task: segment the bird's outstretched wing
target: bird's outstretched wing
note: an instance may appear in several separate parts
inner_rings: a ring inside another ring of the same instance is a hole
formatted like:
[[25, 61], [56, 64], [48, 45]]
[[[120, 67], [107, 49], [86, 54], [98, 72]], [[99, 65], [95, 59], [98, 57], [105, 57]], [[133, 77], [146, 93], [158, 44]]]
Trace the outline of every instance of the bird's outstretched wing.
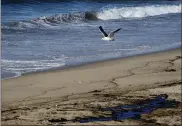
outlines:
[[105, 37], [109, 36], [108, 35], [103, 29], [102, 26], [99, 26], [99, 29], [104, 36]]
[[114, 34], [122, 29], [123, 28], [120, 28], [116, 30], [109, 33], [108, 37], [114, 37]]

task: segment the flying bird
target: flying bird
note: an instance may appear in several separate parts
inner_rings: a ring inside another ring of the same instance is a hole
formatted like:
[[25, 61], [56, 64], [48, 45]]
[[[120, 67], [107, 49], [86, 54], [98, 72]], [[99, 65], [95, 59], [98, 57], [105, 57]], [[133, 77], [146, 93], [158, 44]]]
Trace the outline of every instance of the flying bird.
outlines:
[[103, 36], [102, 40], [113, 41], [114, 41], [114, 34], [123, 28], [116, 29], [118, 30], [113, 31], [108, 34], [103, 30], [102, 26], [99, 26], [99, 30], [100, 30], [104, 37]]

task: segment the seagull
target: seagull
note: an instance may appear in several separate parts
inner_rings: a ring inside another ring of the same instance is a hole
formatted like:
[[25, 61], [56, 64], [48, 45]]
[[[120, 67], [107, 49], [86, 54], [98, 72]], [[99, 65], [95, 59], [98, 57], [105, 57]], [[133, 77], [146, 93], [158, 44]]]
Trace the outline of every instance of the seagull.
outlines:
[[113, 41], [114, 41], [114, 34], [123, 28], [120, 28], [116, 30], [109, 33], [109, 35], [103, 30], [102, 26], [99, 26], [99, 30], [100, 30], [104, 37], [103, 36], [102, 40]]

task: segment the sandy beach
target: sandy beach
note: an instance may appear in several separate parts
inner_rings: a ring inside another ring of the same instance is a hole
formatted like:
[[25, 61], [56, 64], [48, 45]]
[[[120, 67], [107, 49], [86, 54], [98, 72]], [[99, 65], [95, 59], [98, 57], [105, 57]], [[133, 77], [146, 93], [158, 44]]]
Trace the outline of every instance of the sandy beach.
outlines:
[[[93, 125], [140, 125], [151, 124], [160, 125], [158, 124], [167, 125], [181, 125], [181, 48], [173, 50], [142, 55], [125, 58], [87, 64], [71, 68], [62, 69], [62, 70], [49, 71], [24, 75], [20, 77], [3, 80], [1, 81], [2, 87], [2, 107], [1, 114], [2, 112], [1, 120], [3, 125], [9, 124], [28, 125], [39, 125], [37, 124], [50, 125], [73, 124], [84, 125], [88, 124]], [[159, 108], [154, 110], [150, 113], [141, 115], [140, 119], [132, 119], [130, 118], [122, 120], [100, 121], [95, 121], [84, 123], [73, 121], [77, 118], [94, 117], [107, 116], [106, 112], [100, 111], [100, 108], [104, 108], [122, 105], [131, 105], [135, 104], [139, 101], [155, 98], [157, 96], [162, 94], [168, 95], [167, 96], [168, 103], [172, 101], [176, 103], [174, 107]]]

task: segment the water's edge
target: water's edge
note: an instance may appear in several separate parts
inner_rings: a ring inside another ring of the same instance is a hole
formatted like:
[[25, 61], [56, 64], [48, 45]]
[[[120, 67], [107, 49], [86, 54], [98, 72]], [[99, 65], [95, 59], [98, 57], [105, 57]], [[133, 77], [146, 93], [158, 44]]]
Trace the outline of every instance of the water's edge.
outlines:
[[90, 61], [82, 63], [78, 63], [69, 65], [65, 65], [60, 67], [47, 69], [35, 71], [21, 74], [22, 75], [10, 77], [5, 78], [1, 78], [1, 80], [6, 80], [14, 78], [18, 78], [19, 77], [33, 74], [49, 72], [56, 72], [62, 70], [66, 70], [74, 68], [83, 67], [81, 66], [91, 65], [104, 62], [110, 61], [114, 61], [123, 59], [130, 58], [138, 56], [143, 56], [151, 54], [155, 54], [159, 53], [164, 52], [172, 51], [180, 49], [181, 51], [181, 47], [177, 47], [177, 48], [166, 49], [158, 51], [147, 52], [140, 54], [134, 54], [129, 56], [117, 57], [100, 60], [94, 61]]

